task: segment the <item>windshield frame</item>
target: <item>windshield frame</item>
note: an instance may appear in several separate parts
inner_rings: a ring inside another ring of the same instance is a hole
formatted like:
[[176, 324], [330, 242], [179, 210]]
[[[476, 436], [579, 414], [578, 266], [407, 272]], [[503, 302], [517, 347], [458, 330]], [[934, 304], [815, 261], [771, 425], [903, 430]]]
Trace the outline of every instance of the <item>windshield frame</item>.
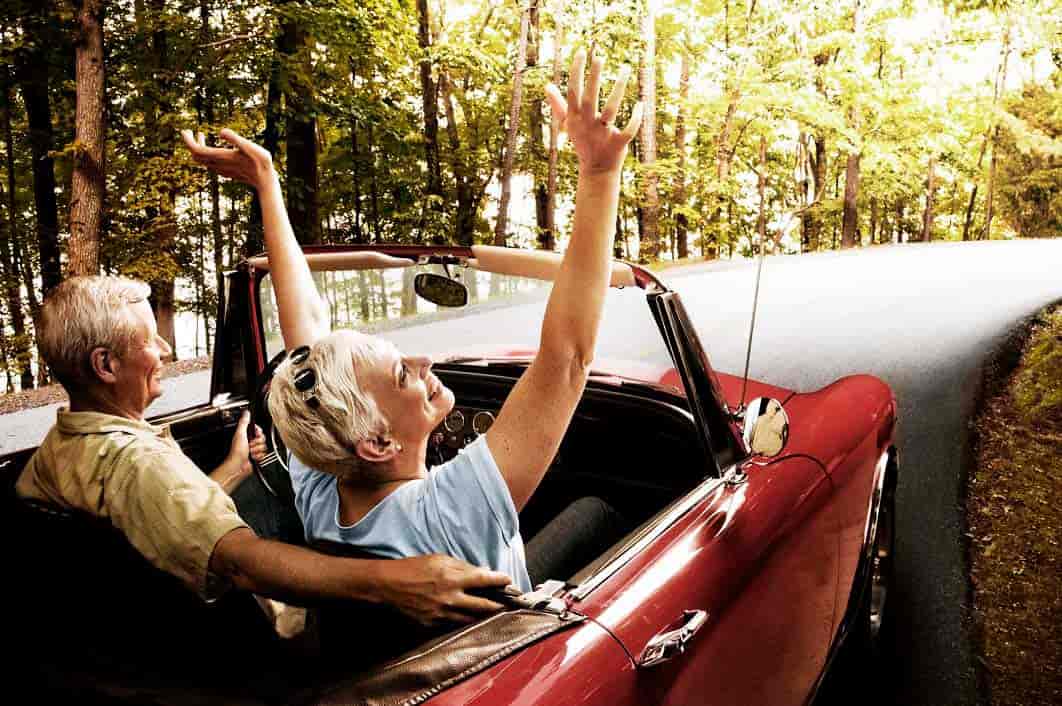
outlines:
[[[681, 316], [666, 315], [665, 307], [655, 306], [654, 301], [677, 299], [677, 295], [651, 272], [636, 264], [613, 259], [613, 286], [634, 286], [646, 293], [646, 303], [673, 364], [680, 375], [684, 395], [693, 411], [704, 449], [713, 460], [707, 475], [718, 477], [723, 469], [748, 454], [730, 420], [732, 416], [722, 395], [719, 383], [696, 333], [683, 311]], [[315, 271], [334, 269], [353, 269], [343, 256], [363, 254], [367, 257], [361, 269], [378, 269], [382, 267], [408, 267], [418, 264], [465, 264], [483, 254], [502, 255], [510, 261], [535, 261], [540, 273], [542, 261], [548, 261], [559, 267], [562, 254], [484, 246], [454, 246], [357, 244], [353, 245], [303, 245], [303, 250]], [[248, 272], [251, 288], [250, 301], [253, 345], [256, 352], [259, 375], [266, 365], [266, 339], [260, 299], [262, 281], [269, 273], [267, 255], [259, 254], [243, 261], [239, 266]], [[716, 429], [715, 439], [709, 428]], [[535, 276], [522, 272], [520, 276]]]

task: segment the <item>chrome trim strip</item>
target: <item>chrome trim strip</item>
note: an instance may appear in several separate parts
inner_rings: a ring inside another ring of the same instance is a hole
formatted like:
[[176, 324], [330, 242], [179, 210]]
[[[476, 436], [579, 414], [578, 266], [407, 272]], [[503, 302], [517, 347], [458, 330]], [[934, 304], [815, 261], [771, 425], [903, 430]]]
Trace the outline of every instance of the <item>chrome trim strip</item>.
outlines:
[[[713, 492], [727, 483], [721, 478], [708, 478], [686, 495], [682, 500], [663, 516], [658, 519], [638, 540], [624, 550], [593, 575], [570, 591], [568, 595], [576, 600], [581, 600], [615, 573], [668, 529], [677, 521]], [[733, 470], [732, 466], [727, 468], [726, 472]]]

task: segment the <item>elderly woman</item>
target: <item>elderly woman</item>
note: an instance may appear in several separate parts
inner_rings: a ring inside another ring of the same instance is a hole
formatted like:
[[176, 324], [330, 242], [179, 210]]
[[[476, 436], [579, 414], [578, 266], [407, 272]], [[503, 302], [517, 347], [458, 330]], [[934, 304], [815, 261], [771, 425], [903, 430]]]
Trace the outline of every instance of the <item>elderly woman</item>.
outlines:
[[270, 392], [269, 410], [292, 456], [291, 471], [297, 506], [309, 539], [345, 542], [382, 556], [399, 557], [439, 552], [510, 574], [522, 590], [532, 586], [517, 517], [551, 464], [585, 386], [606, 294], [621, 168], [628, 144], [640, 124], [640, 103], [623, 131], [614, 126], [629, 71], [624, 70], [602, 110], [598, 111], [602, 60], [593, 58], [584, 89], [585, 51], [574, 56], [566, 101], [554, 86], [546, 88], [555, 117], [563, 122], [578, 156], [579, 176], [572, 238], [555, 281], [544, 318], [539, 351], [506, 400], [490, 430], [452, 460], [428, 473], [425, 462], [429, 436], [454, 406], [454, 396], [431, 371], [430, 359], [405, 355], [387, 341], [350, 330], [326, 333], [328, 318], [287, 219], [269, 153], [230, 131], [220, 133], [235, 149], [208, 148], [186, 132], [185, 139], [196, 160], [226, 176], [242, 180], [259, 190], [267, 248], [284, 342], [291, 355], [277, 370]]

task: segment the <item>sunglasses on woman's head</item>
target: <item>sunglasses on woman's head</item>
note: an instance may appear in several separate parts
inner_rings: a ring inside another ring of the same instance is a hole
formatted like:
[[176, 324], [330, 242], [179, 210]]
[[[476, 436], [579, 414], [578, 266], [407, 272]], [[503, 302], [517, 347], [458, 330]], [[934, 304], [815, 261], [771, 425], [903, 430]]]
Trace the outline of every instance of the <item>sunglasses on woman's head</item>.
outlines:
[[[294, 387], [301, 395], [304, 402], [310, 407], [316, 409], [320, 404], [316, 394], [317, 378], [313, 368], [307, 367], [295, 373], [293, 380]], [[310, 355], [311, 347], [303, 345], [290, 352], [290, 358], [293, 365], [303, 365]]]

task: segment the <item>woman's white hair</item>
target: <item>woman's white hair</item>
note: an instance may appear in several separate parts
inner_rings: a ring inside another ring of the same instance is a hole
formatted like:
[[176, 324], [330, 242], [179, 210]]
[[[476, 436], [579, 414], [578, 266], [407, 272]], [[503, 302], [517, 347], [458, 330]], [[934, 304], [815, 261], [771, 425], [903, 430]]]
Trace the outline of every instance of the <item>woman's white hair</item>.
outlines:
[[101, 346], [121, 356], [127, 353], [138, 332], [138, 322], [128, 306], [148, 299], [150, 287], [143, 282], [121, 276], [74, 276], [60, 283], [46, 298], [41, 309], [38, 337], [40, 351], [52, 374], [71, 393], [98, 382], [92, 370], [90, 353]]
[[[380, 339], [351, 331], [337, 331], [314, 342], [308, 358], [302, 364], [292, 364], [290, 357], [278, 367], [269, 388], [268, 403], [270, 415], [287, 448], [304, 463], [318, 470], [344, 478], [363, 470], [366, 463], [357, 454], [357, 442], [388, 433], [389, 427], [371, 396], [362, 388], [358, 378], [358, 370], [363, 370], [388, 351], [390, 344]], [[320, 404], [312, 408], [294, 386], [294, 375], [304, 368], [313, 368], [316, 378], [315, 395]]]

